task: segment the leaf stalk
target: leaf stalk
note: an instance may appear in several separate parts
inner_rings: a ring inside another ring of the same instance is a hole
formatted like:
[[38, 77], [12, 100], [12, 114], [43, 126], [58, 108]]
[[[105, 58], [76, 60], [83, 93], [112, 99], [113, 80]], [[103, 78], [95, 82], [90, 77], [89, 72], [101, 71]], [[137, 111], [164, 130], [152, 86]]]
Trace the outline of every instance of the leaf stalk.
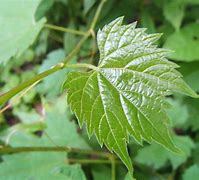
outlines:
[[45, 24], [44, 27], [50, 29], [60, 31], [74, 34], [78, 35], [82, 35], [85, 36], [86, 34], [86, 32], [76, 30], [68, 28], [63, 27], [50, 24]]

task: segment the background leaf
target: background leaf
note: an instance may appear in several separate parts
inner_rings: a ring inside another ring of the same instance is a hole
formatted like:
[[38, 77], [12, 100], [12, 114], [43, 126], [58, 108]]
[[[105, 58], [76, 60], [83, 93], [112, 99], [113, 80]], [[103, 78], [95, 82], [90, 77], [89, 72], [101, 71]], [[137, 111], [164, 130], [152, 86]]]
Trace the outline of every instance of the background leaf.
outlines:
[[[42, 81], [37, 87], [37, 91], [40, 92], [40, 93], [52, 98], [61, 93], [61, 89], [66, 73], [70, 70], [66, 69], [60, 70], [62, 71], [57, 72], [51, 76], [49, 76]], [[62, 62], [65, 57], [65, 53], [63, 49], [58, 49], [48, 54], [47, 59], [43, 61], [43, 62], [39, 69], [39, 72], [42, 72], [50, 68], [58, 63]]]
[[6, 0], [8, 1], [3, 1], [1, 2], [0, 11], [0, 37], [1, 35], [0, 44], [4, 46], [0, 46], [0, 63], [4, 63], [8, 61], [11, 57], [21, 55], [34, 41], [42, 27], [45, 22], [45, 19], [43, 18], [37, 22], [35, 20], [34, 15], [37, 7], [40, 1], [41, 0], [27, 1], [25, 2], [21, 0], [11, 1], [13, 0]]
[[187, 160], [191, 153], [191, 151], [194, 147], [194, 143], [193, 142], [190, 138], [185, 136], [183, 137], [177, 137], [177, 135], [174, 139], [175, 144], [183, 150], [183, 153], [179, 155], [174, 154], [165, 150], [165, 149], [160, 146], [156, 144], [151, 145], [143, 148], [139, 150], [137, 155], [135, 159], [136, 162], [142, 163], [146, 165], [151, 166], [156, 169], [158, 169], [164, 166], [167, 162], [169, 160], [173, 168], [175, 169]]
[[[3, 162], [0, 163], [0, 177], [6, 177], [6, 179], [12, 179], [14, 176], [16, 180], [25, 179], [53, 179], [57, 178], [62, 179], [70, 179], [74, 180], [78, 179], [85, 180], [85, 176], [80, 167], [76, 165], [72, 166], [67, 165], [67, 153], [63, 152], [47, 152], [43, 153], [36, 152], [24, 153], [3, 156]], [[47, 125], [47, 128], [41, 138], [34, 135], [28, 133], [21, 128], [15, 131], [14, 135], [10, 137], [9, 141], [9, 145], [16, 147], [25, 146], [29, 147], [34, 146], [62, 146], [73, 147], [78, 148], [89, 149], [89, 147], [85, 141], [77, 134], [76, 129], [74, 123], [69, 121], [70, 113], [63, 106], [59, 107], [63, 100], [64, 99], [60, 99], [55, 105], [46, 104], [46, 109], [47, 111], [45, 121]], [[6, 140], [13, 132], [8, 131], [8, 134], [0, 137], [2, 140]], [[46, 137], [45, 133], [48, 135]]]
[[199, 169], [198, 165], [194, 165], [192, 166], [186, 170], [184, 174], [183, 175], [183, 180], [191, 180], [189, 179], [193, 180], [197, 180], [197, 178], [199, 175]]
[[168, 48], [174, 50], [174, 51], [170, 56], [171, 59], [181, 61], [189, 62], [199, 60], [199, 39], [198, 35], [199, 31], [199, 24], [197, 23], [193, 23], [184, 27], [184, 28], [177, 32], [169, 36], [164, 45], [165, 48]]
[[181, 24], [184, 16], [185, 4], [180, 0], [174, 0], [176, 1], [172, 1], [165, 3], [164, 8], [164, 15], [169, 22], [173, 25], [176, 30], [179, 30]]

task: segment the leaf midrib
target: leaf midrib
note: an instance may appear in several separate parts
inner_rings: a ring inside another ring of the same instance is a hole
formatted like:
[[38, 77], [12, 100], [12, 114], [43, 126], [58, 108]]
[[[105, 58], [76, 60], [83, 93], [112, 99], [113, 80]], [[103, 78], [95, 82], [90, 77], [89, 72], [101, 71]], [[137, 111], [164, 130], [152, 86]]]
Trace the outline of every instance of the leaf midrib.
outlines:
[[[114, 134], [114, 131], [113, 133], [110, 125], [109, 122], [108, 118], [109, 119], [106, 113], [104, 102], [102, 98], [102, 95], [100, 89], [100, 85], [99, 80], [100, 82], [99, 78], [99, 74], [98, 73], [97, 79], [99, 92], [103, 108], [104, 114], [103, 113], [103, 117], [105, 113], [107, 123], [109, 127], [110, 130], [115, 142], [116, 142], [117, 145], [120, 150], [120, 151], [125, 159], [126, 159], [127, 162], [129, 162], [129, 160], [123, 152], [121, 148], [120, 147], [120, 146], [117, 141], [117, 139]], [[119, 121], [120, 127], [121, 125]]]
[[[159, 135], [166, 144], [168, 144], [167, 140], [166, 142], [163, 136], [162, 138], [162, 135], [160, 134], [159, 133], [156, 128], [150, 121], [146, 115], [141, 111], [139, 107], [137, 107], [134, 103], [130, 102], [126, 96], [121, 92], [119, 91], [121, 90], [116, 89], [118, 88], [114, 86], [106, 77], [103, 73], [100, 73], [110, 84], [118, 93], [119, 94], [121, 94], [126, 100], [127, 98], [127, 101], [131, 104], [144, 116], [154, 129]], [[153, 137], [152, 135], [152, 139], [157, 142]]]

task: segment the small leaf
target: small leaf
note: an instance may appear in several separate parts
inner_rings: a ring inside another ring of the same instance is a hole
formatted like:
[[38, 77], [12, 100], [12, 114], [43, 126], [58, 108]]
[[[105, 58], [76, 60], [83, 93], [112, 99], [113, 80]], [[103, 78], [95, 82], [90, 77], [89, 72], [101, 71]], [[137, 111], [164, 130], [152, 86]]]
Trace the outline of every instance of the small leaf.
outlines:
[[135, 156], [135, 161], [142, 164], [146, 165], [155, 169], [157, 169], [163, 167], [167, 161], [168, 157], [167, 156], [167, 152], [162, 148], [156, 144], [155, 144], [148, 146], [144, 147], [138, 151], [138, 153], [136, 157]]
[[82, 170], [80, 165], [79, 164], [76, 164], [72, 165], [64, 165], [66, 166], [61, 169], [62, 175], [63, 173], [66, 177], [64, 178], [69, 178], [66, 180], [86, 180], [85, 174], [84, 174], [83, 170]]
[[93, 179], [96, 180], [103, 180], [101, 179], [106, 180], [110, 180], [111, 178], [111, 169], [106, 166], [102, 165], [97, 165], [97, 167], [93, 166], [92, 165], [93, 170], [92, 171]]
[[199, 1], [197, 0], [176, 0], [174, 1], [167, 1], [164, 3], [164, 7], [163, 12], [165, 17], [173, 26], [176, 30], [180, 30], [179, 29], [182, 23], [186, 8], [189, 5], [195, 5], [199, 4]]
[[42, 0], [39, 5], [36, 11], [35, 16], [36, 20], [38, 20], [42, 18], [46, 13], [47, 12], [49, 12], [47, 11], [51, 9], [49, 8], [53, 8], [52, 7], [55, 2], [54, 0]]
[[187, 82], [194, 91], [199, 91], [199, 85], [198, 81], [199, 73], [199, 61], [195, 61], [197, 62], [183, 63], [179, 64], [181, 65], [180, 71], [183, 75], [183, 79]]
[[199, 3], [199, 1], [197, 0], [182, 0], [182, 2], [192, 5], [198, 5]]
[[176, 156], [176, 155], [172, 153], [167, 151], [160, 146], [156, 144], [153, 144], [149, 146], [143, 148], [139, 150], [137, 155], [135, 159], [138, 163], [142, 163], [146, 165], [154, 167], [156, 169], [158, 169], [164, 166], [168, 160], [169, 160], [173, 168], [174, 169], [175, 169], [185, 162], [191, 154], [191, 150], [195, 147], [194, 142], [187, 136], [175, 136], [174, 141], [182, 150], [184, 152], [181, 154]]
[[156, 32], [155, 25], [154, 21], [152, 17], [148, 11], [144, 10], [141, 15], [141, 23], [142, 27], [147, 27], [147, 31], [148, 33], [152, 33]]
[[199, 31], [199, 23], [193, 23], [191, 24], [190, 24], [181, 29], [180, 31], [176, 32], [169, 36], [164, 45], [165, 48], [168, 48], [174, 50], [174, 53], [171, 53], [170, 58], [174, 60], [188, 62], [195, 61], [199, 60], [199, 35], [198, 37]]
[[183, 175], [183, 180], [198, 180], [199, 174], [199, 166], [195, 164], [195, 165], [192, 166], [187, 169]]
[[176, 30], [179, 30], [181, 24], [184, 16], [185, 4], [180, 0], [181, 1], [177, 0], [174, 0], [176, 1], [172, 1], [165, 3], [164, 8], [164, 15], [167, 20], [171, 23]]
[[45, 19], [43, 18], [37, 22], [35, 20], [34, 15], [38, 5], [39, 5], [40, 1], [40, 0], [25, 1], [19, 0], [17, 1], [8, 0], [4, 1], [1, 1], [0, 12], [0, 38], [1, 36], [0, 42], [1, 46], [0, 47], [0, 63], [4, 63], [8, 61], [11, 57], [21, 55], [34, 41], [42, 27], [45, 22]]
[[125, 177], [124, 180], [136, 180], [133, 176], [132, 178], [132, 174], [129, 172], [128, 172]]
[[187, 128], [191, 127], [193, 131], [195, 131], [199, 130], [199, 118], [198, 113], [199, 105], [199, 101], [195, 99], [193, 99], [186, 97], [183, 102], [185, 105], [185, 102], [188, 110], [188, 113], [189, 115], [187, 121], [185, 125], [185, 128]]
[[172, 92], [180, 92], [194, 97], [198, 97], [185, 83], [181, 78], [181, 75], [175, 69], [177, 65], [169, 61], [164, 57], [168, 54], [168, 50], [157, 48], [153, 43], [160, 38], [160, 34], [155, 34], [147, 35], [144, 28], [135, 28], [136, 24], [134, 23], [127, 25], [121, 25], [123, 18], [118, 18], [106, 26], [98, 32], [97, 39], [100, 55], [99, 65], [96, 69], [89, 72], [72, 72], [68, 74], [65, 84], [68, 94], [67, 100], [72, 110], [76, 115], [79, 121], [80, 127], [86, 122], [87, 130], [90, 137], [94, 132], [100, 144], [105, 144], [110, 151], [115, 151], [131, 172], [132, 168], [131, 161], [127, 151], [127, 143], [129, 139], [129, 135], [132, 135], [139, 144], [142, 144], [142, 140], [149, 142], [155, 141], [173, 152], [179, 152], [178, 148], [174, 146], [170, 136], [167, 124], [168, 117], [164, 110], [168, 105], [163, 96], [172, 94]]
[[168, 101], [172, 106], [172, 108], [168, 109], [167, 112], [172, 122], [172, 125], [175, 127], [180, 127], [185, 124], [185, 123], [187, 120], [189, 116], [188, 109], [185, 103], [183, 102], [182, 102], [181, 98], [177, 98], [173, 99], [168, 99]]
[[95, 0], [84, 0], [84, 14], [88, 13], [89, 11], [95, 3], [97, 1]]
[[[44, 94], [46, 94], [47, 97], [54, 97], [59, 94], [61, 93], [61, 89], [65, 74], [68, 72], [68, 69], [64, 69], [62, 70], [57, 72], [52, 75], [47, 77], [38, 85], [36, 89], [39, 93]], [[47, 59], [45, 59], [39, 69], [39, 73], [43, 72], [48, 69], [59, 63], [64, 59], [65, 55], [65, 53], [63, 49], [58, 49], [51, 52], [47, 55]]]

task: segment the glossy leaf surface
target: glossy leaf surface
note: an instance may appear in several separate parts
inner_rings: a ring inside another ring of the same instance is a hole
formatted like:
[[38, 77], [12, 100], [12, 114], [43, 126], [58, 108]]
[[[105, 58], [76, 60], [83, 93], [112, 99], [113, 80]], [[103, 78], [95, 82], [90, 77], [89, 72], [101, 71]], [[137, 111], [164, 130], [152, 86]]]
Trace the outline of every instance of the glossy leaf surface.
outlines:
[[141, 145], [143, 140], [150, 142], [154, 141], [162, 145], [173, 152], [179, 152], [178, 148], [172, 142], [168, 128], [168, 117], [164, 109], [169, 106], [163, 97], [170, 95], [174, 92], [180, 92], [194, 97], [198, 97], [185, 83], [181, 78], [181, 75], [174, 69], [179, 66], [169, 61], [164, 57], [168, 54], [168, 50], [158, 48], [153, 44], [160, 36], [160, 34], [153, 34], [149, 35], [145, 33], [143, 28], [135, 28], [136, 24], [122, 25], [122, 18], [118, 18], [99, 31], [97, 37], [97, 41], [100, 53], [99, 65], [96, 69], [89, 72], [72, 72], [68, 74], [64, 87], [67, 89], [68, 95], [67, 99], [73, 112], [75, 113], [79, 121], [80, 126], [86, 124], [89, 136], [95, 134], [98, 140], [101, 145], [105, 144], [108, 149], [116, 153], [130, 170], [132, 169], [131, 161], [127, 149], [127, 144], [130, 134]]

